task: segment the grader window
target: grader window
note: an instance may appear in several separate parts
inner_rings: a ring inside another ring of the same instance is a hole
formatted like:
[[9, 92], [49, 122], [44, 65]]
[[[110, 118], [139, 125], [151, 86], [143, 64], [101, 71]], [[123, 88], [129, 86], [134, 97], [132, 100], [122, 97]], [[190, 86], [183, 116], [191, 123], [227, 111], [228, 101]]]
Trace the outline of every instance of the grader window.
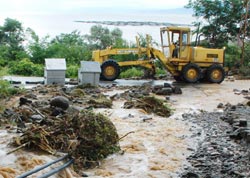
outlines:
[[185, 45], [183, 46], [187, 45], [188, 41], [188, 35], [185, 31], [183, 34], [182, 32], [182, 45]]
[[207, 54], [207, 58], [218, 58], [218, 54]]

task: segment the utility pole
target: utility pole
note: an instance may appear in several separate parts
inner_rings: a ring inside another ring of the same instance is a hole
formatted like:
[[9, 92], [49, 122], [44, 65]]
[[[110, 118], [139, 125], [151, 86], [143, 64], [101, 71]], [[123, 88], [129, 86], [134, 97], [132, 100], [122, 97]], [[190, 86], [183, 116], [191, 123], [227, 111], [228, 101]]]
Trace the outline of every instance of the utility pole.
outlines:
[[241, 53], [241, 59], [240, 61], [241, 67], [244, 63], [245, 47], [245, 39], [247, 35], [248, 20], [249, 8], [249, 4], [250, 0], [244, 0], [243, 5], [243, 12], [241, 18], [240, 35], [242, 40]]

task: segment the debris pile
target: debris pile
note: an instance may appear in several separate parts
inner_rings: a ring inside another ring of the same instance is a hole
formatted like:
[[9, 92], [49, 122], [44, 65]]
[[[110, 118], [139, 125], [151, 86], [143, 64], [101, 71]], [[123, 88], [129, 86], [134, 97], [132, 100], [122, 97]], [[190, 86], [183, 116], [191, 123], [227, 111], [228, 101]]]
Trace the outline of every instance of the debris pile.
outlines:
[[[17, 132], [22, 133], [21, 137], [16, 137], [13, 141], [13, 146], [24, 147], [31, 149], [39, 149], [52, 154], [59, 152], [69, 153], [75, 160], [75, 167], [77, 168], [90, 167], [98, 164], [99, 161], [111, 154], [120, 150], [119, 139], [116, 129], [112, 122], [106, 117], [100, 114], [95, 114], [90, 108], [112, 106], [112, 101], [101, 94], [97, 88], [89, 88], [85, 89], [79, 88], [63, 88], [55, 86], [51, 87], [49, 86], [45, 87], [39, 86], [32, 89], [19, 98], [19, 105], [6, 108], [4, 112], [0, 113], [1, 117], [1, 123], [6, 125], [6, 127], [17, 127]], [[81, 102], [74, 102], [77, 100], [81, 100]], [[10, 123], [16, 123], [13, 125]]]
[[168, 83], [164, 83], [164, 85], [157, 85], [153, 87], [152, 92], [158, 95], [165, 95], [178, 94], [182, 94], [182, 92], [181, 88]]
[[[119, 87], [119, 89], [126, 89], [126, 91], [119, 96], [119, 97], [123, 98], [127, 100], [130, 100], [134, 98], [141, 98], [145, 96], [149, 96], [152, 93], [158, 95], [165, 95], [178, 94], [182, 94], [182, 92], [181, 88], [168, 83], [164, 83], [163, 85], [157, 85], [151, 86], [153, 85], [149, 82], [150, 83], [146, 83], [141, 86], [123, 87]], [[116, 95], [115, 95], [110, 98], [117, 98], [118, 96]]]
[[97, 161], [101, 160], [106, 157], [110, 154], [117, 152], [120, 148], [118, 143], [119, 139], [116, 129], [112, 122], [107, 118], [100, 114], [95, 114], [90, 111], [84, 110], [78, 113], [68, 115], [68, 114], [58, 118], [46, 118], [39, 124], [34, 124], [29, 128], [19, 137], [15, 138], [15, 144], [18, 146], [26, 144], [28, 148], [38, 148], [49, 153], [54, 154], [58, 151], [60, 152], [69, 153], [75, 160], [75, 164], [77, 168], [88, 167], [95, 165]]
[[[144, 85], [138, 87], [134, 86], [129, 88], [126, 88], [126, 91], [122, 93], [111, 96], [111, 100], [114, 100], [122, 98], [122, 99], [126, 100], [124, 104], [123, 108], [128, 109], [134, 108], [143, 109], [145, 112], [150, 114], [153, 113], [163, 117], [169, 117], [172, 113], [172, 111], [166, 102], [161, 99], [154, 97], [156, 96], [152, 96], [153, 89], [155, 88], [148, 84], [144, 84]], [[164, 87], [162, 84], [162, 88]]]
[[129, 101], [128, 101], [124, 103], [124, 108], [128, 109], [133, 108], [138, 108], [142, 109], [148, 113], [154, 113], [160, 116], [165, 117], [169, 117], [171, 114], [171, 110], [169, 106], [160, 99], [158, 99], [152, 96], [145, 96], [147, 97], [142, 97], [142, 98]]

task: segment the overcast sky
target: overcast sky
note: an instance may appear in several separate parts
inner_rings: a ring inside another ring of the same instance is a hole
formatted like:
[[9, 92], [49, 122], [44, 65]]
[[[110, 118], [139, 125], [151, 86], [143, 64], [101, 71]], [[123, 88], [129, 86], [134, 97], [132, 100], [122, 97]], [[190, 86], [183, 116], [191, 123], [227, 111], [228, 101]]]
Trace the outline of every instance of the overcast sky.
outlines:
[[85, 10], [89, 9], [94, 10], [106, 9], [107, 8], [111, 10], [117, 10], [125, 11], [129, 9], [135, 10], [158, 9], [163, 9], [161, 10], [167, 9], [180, 8], [187, 4], [189, 0], [0, 0], [1, 4], [0, 8], [1, 18], [3, 14], [4, 15], [17, 14], [15, 15], [28, 14], [32, 14], [55, 13], [60, 13], [65, 12], [65, 13], [77, 11], [81, 9]]
[[[114, 21], [118, 20], [145, 21], [156, 21], [178, 23], [189, 23], [191, 17], [182, 16], [184, 17], [179, 17], [172, 14], [168, 15], [161, 13], [170, 9], [183, 8], [188, 2], [188, 0], [0, 0], [0, 24], [1, 26], [7, 17], [15, 19], [21, 22], [25, 28], [30, 27], [39, 35], [45, 36], [47, 34], [51, 36], [58, 35], [61, 33], [69, 33], [74, 30], [78, 30], [84, 33], [88, 33], [90, 26], [85, 25], [74, 22], [77, 20], [109, 20]], [[159, 9], [161, 14], [156, 14]], [[140, 27], [138, 30], [146, 30]], [[148, 10], [148, 14], [144, 12]]]

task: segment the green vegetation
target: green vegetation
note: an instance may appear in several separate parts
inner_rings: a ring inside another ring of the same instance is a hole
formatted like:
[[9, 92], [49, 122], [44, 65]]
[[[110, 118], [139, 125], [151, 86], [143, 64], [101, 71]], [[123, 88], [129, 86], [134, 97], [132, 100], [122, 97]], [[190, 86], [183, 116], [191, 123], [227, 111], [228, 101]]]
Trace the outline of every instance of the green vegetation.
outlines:
[[4, 110], [4, 105], [2, 105], [2, 99], [9, 97], [9, 96], [17, 94], [23, 92], [24, 89], [22, 88], [16, 88], [11, 85], [10, 84], [8, 81], [2, 79], [3, 76], [7, 74], [8, 70], [8, 68], [4, 67], [0, 67], [0, 111]]
[[244, 76], [248, 78], [250, 77], [250, 66], [241, 66], [239, 70], [240, 73]]
[[195, 26], [201, 25], [200, 31], [206, 38], [210, 39], [210, 43], [215, 47], [222, 47], [226, 45], [230, 40], [234, 40], [237, 35], [239, 31], [238, 26], [240, 22], [241, 18], [242, 12], [243, 1], [227, 0], [190, 0], [186, 8], [192, 8], [194, 12], [194, 16], [199, 18], [201, 20], [197, 22], [196, 21]]
[[144, 73], [143, 74], [143, 69], [139, 68], [141, 69], [135, 68], [137, 67], [133, 67], [131, 68], [130, 68], [122, 72], [121, 71], [120, 77], [123, 78], [139, 77], [142, 77]]
[[17, 88], [12, 87], [9, 82], [4, 80], [0, 80], [0, 99], [6, 98], [7, 97], [21, 92], [21, 90]]
[[78, 70], [80, 66], [76, 65], [69, 65], [68, 67], [67, 65], [66, 76], [68, 78], [77, 78], [78, 74]]
[[22, 75], [27, 76], [43, 76], [44, 67], [40, 64], [34, 64], [34, 63], [30, 61], [30, 59], [25, 58], [18, 62], [10, 62], [10, 74]]

